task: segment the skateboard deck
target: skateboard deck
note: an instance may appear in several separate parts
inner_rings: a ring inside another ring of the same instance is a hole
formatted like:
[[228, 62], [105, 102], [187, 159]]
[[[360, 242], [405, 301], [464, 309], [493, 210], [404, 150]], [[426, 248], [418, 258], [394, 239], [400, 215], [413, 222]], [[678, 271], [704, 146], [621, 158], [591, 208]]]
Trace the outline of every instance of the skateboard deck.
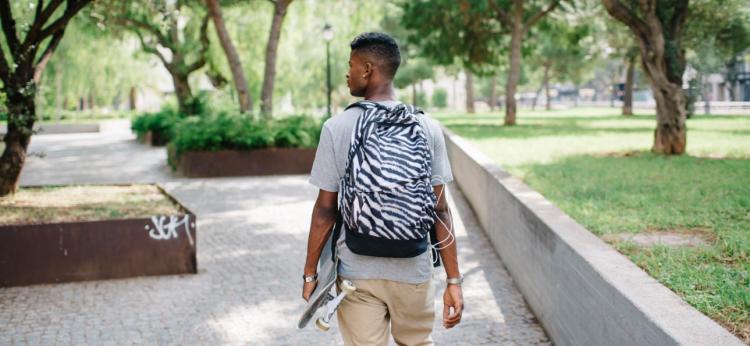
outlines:
[[317, 326], [323, 330], [328, 330], [330, 320], [335, 310], [346, 295], [355, 289], [349, 280], [343, 280], [341, 293], [337, 295], [334, 289], [338, 276], [337, 274], [338, 260], [334, 261], [331, 257], [331, 246], [332, 238], [330, 235], [322, 252], [318, 264], [318, 284], [311, 295], [300, 319], [298, 323], [298, 328], [301, 329], [305, 327], [314, 316], [319, 309], [325, 307], [323, 316], [317, 320]]

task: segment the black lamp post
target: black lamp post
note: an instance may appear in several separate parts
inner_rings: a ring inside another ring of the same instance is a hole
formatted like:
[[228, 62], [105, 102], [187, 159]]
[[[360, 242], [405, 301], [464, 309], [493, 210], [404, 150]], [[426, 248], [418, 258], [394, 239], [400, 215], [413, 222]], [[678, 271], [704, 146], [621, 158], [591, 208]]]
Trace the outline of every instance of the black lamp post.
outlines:
[[327, 117], [332, 117], [331, 106], [331, 94], [332, 90], [331, 81], [330, 53], [330, 42], [333, 38], [333, 32], [331, 24], [326, 23], [323, 28], [323, 38], [326, 42], [326, 67], [327, 89]]

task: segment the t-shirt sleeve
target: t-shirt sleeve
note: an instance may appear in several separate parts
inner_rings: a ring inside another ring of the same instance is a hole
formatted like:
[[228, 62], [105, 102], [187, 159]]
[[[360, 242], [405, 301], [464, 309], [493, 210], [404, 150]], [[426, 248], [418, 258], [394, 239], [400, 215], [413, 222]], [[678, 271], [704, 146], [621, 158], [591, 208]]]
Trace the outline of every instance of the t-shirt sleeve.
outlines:
[[445, 141], [442, 129], [436, 121], [432, 119], [430, 126], [432, 134], [433, 140], [432, 183], [433, 186], [437, 185], [446, 184], [452, 181], [453, 177], [445, 143]]
[[334, 152], [333, 138], [330, 129], [324, 126], [322, 130], [314, 161], [310, 175], [309, 182], [314, 185], [323, 190], [331, 192], [337, 192], [339, 180], [336, 168], [336, 162]]

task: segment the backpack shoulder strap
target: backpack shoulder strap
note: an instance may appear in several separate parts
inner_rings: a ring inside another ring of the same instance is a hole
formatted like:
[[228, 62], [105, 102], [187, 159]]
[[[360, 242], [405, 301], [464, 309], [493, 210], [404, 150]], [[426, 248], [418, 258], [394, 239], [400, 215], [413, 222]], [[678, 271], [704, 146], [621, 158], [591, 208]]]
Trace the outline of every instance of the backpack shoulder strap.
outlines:
[[345, 110], [347, 110], [351, 108], [361, 108], [365, 109], [372, 108], [379, 106], [380, 105], [376, 103], [371, 101], [363, 100], [362, 101], [358, 101], [351, 104], [346, 107]]
[[376, 108], [389, 111], [393, 109], [379, 103], [367, 100], [362, 100], [353, 103], [346, 107], [345, 110], [349, 110], [348, 109], [357, 107], [361, 108], [365, 110], [369, 109]]

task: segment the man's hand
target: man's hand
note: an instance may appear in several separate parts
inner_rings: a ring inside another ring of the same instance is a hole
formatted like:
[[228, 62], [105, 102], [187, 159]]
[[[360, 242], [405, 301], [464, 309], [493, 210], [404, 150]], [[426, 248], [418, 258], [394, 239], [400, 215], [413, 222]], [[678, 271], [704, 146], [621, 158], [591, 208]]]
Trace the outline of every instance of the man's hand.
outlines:
[[460, 285], [450, 284], [446, 287], [444, 294], [443, 325], [446, 329], [449, 329], [460, 323], [463, 310], [463, 303], [462, 290]]
[[315, 280], [315, 281], [303, 283], [302, 296], [302, 298], [306, 301], [308, 301], [313, 292], [317, 285], [317, 280]]

